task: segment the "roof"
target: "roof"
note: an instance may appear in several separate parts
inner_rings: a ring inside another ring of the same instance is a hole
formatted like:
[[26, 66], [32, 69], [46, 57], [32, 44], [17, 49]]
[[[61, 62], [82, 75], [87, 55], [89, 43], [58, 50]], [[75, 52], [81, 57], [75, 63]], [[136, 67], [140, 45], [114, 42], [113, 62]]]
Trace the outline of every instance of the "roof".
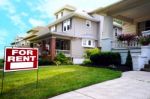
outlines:
[[[88, 13], [94, 13], [101, 12], [112, 7], [113, 6], [119, 6], [117, 5], [125, 1], [127, 1], [129, 0], [121, 0], [117, 2], [112, 4], [105, 7], [101, 7], [97, 8], [94, 10]], [[133, 0], [131, 0], [128, 1], [132, 1]]]
[[86, 12], [84, 11], [76, 10], [75, 12], [71, 12], [71, 13], [67, 15], [62, 17], [63, 18], [58, 19], [47, 26], [49, 27], [64, 21], [65, 20], [75, 16], [78, 17], [82, 18], [93, 21], [97, 22], [100, 21], [90, 15]]
[[65, 9], [72, 11], [75, 11], [77, 9], [73, 6], [69, 5], [66, 5], [62, 7], [57, 10], [56, 10], [54, 14], [56, 14], [62, 10]]
[[26, 32], [28, 33], [33, 32], [37, 32], [41, 29], [45, 27], [41, 26], [38, 26], [36, 27], [35, 27], [31, 29], [28, 31]]

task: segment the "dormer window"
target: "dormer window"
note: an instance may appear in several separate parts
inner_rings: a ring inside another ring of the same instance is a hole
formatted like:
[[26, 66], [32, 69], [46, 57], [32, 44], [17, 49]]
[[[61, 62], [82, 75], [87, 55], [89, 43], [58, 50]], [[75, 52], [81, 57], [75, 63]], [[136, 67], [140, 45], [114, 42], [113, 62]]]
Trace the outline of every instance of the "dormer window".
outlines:
[[50, 28], [51, 32], [57, 31], [56, 30], [56, 26], [53, 26]]
[[87, 20], [86, 21], [86, 25], [89, 29], [91, 26], [91, 21]]
[[63, 31], [67, 31], [71, 29], [71, 19], [68, 19], [64, 21], [63, 24]]

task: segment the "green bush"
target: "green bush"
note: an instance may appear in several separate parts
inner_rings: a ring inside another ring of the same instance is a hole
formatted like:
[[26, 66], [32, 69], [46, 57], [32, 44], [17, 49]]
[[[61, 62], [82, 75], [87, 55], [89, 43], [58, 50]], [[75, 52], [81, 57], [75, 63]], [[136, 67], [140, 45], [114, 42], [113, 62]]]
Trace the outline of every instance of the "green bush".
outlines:
[[70, 58], [66, 57], [63, 53], [58, 53], [57, 56], [56, 56], [54, 61], [56, 65], [69, 65], [73, 64]]
[[119, 66], [121, 63], [121, 57], [119, 53], [113, 52], [102, 52], [97, 54], [91, 55], [90, 59], [92, 63], [92, 64], [97, 65], [105, 66], [114, 65]]
[[91, 65], [92, 63], [90, 59], [85, 59], [82, 64], [85, 65]]
[[126, 60], [125, 66], [130, 67], [128, 68], [132, 70], [133, 68], [132, 63], [132, 59], [130, 51], [128, 49], [128, 52]]
[[0, 63], [3, 63], [4, 61], [4, 59], [0, 59]]
[[84, 58], [86, 59], [90, 59], [90, 56], [96, 54], [100, 53], [100, 49], [96, 48], [92, 49], [86, 49], [84, 53]]
[[88, 65], [92, 64], [91, 60], [90, 59], [91, 55], [97, 54], [101, 52], [100, 51], [98, 48], [93, 48], [95, 49], [86, 49], [84, 53], [84, 57], [85, 59], [82, 64], [84, 65]]

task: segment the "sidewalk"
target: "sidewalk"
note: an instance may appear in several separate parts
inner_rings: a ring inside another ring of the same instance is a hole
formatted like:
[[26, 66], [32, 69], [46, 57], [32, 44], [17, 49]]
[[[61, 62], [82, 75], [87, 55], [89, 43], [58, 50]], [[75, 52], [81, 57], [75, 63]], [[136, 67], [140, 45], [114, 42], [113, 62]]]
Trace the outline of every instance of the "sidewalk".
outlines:
[[48, 99], [150, 99], [150, 72], [135, 71], [132, 71], [128, 72], [124, 72], [121, 78], [119, 78], [114, 80], [108, 81], [101, 83], [97, 84], [87, 87], [77, 90], [60, 95], [50, 98]]

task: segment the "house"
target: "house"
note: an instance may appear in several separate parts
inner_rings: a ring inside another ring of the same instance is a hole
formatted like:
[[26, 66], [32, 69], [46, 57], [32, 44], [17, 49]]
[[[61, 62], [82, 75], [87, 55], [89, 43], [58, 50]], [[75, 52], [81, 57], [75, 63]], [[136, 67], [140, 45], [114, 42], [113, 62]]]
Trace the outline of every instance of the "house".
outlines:
[[[116, 52], [120, 52], [122, 57], [122, 62], [125, 63], [125, 59], [127, 54], [127, 51], [128, 47], [129, 47], [132, 54], [133, 66], [134, 70], [139, 70], [144, 67], [144, 64], [147, 64], [150, 56], [150, 54], [144, 54], [143, 52], [143, 48], [138, 44], [139, 43], [134, 41], [132, 42], [128, 45], [127, 44], [118, 42], [113, 40], [113, 32], [112, 34], [113, 28], [113, 18], [115, 18], [123, 21], [122, 33], [124, 34], [128, 34], [145, 35], [149, 35], [150, 33], [150, 16], [149, 12], [150, 6], [150, 1], [148, 0], [122, 0], [120, 1], [104, 8], [99, 8], [89, 13], [91, 13], [91, 14], [95, 13], [96, 14], [103, 15], [104, 17], [104, 24], [107, 26], [105, 30], [102, 34], [103, 36], [101, 39], [102, 43], [101, 46], [103, 50], [108, 50]], [[105, 46], [106, 44], [107, 46], [107, 47]], [[148, 50], [148, 47], [147, 48]]]
[[[83, 59], [84, 52], [86, 49], [97, 48], [101, 48], [101, 44], [100, 37], [103, 35], [100, 35], [100, 32], [102, 32], [103, 24], [103, 16], [101, 16], [97, 14], [90, 14], [87, 12], [83, 10], [79, 10], [74, 7], [69, 5], [65, 5], [65, 6], [59, 9], [54, 13], [55, 17], [56, 18], [54, 22], [51, 23], [47, 26], [43, 27], [39, 26], [32, 29], [27, 32], [28, 35], [23, 39], [30, 42], [30, 46], [39, 48], [39, 55], [41, 56], [46, 54], [47, 58], [51, 60], [53, 60], [57, 53], [61, 52], [65, 54], [67, 57], [71, 57], [73, 61], [74, 64], [79, 64], [83, 62], [84, 58]], [[114, 22], [114, 31], [116, 34], [116, 35], [121, 33], [122, 29], [121, 25], [117, 24], [119, 23]]]
[[25, 41], [24, 38], [25, 37], [20, 36], [16, 36], [16, 38], [14, 40], [11, 44], [11, 46], [16, 47], [16, 46], [19, 47], [25, 46], [23, 47], [27, 46], [26, 47], [30, 44], [29, 41]]

